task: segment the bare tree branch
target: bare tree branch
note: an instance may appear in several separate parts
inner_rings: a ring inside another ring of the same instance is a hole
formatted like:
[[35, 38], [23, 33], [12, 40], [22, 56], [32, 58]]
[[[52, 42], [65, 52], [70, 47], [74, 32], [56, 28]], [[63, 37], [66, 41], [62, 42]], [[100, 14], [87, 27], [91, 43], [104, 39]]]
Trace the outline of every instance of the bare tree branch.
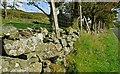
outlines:
[[43, 13], [49, 17], [49, 16], [42, 8], [41, 9], [38, 5], [34, 4], [33, 5], [43, 12]]

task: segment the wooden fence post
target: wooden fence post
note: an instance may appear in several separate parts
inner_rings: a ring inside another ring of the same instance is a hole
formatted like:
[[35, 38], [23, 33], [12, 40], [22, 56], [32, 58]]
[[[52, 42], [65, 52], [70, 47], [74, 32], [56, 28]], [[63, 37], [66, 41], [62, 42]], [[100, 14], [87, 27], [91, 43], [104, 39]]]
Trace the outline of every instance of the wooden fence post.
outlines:
[[57, 35], [58, 38], [59, 36], [59, 31], [58, 20], [55, 7], [55, 2], [56, 1], [52, 0], [51, 1], [53, 12], [54, 19], [55, 31]]
[[90, 28], [87, 21], [86, 17], [84, 16], [85, 21], [87, 25], [88, 33], [90, 33]]

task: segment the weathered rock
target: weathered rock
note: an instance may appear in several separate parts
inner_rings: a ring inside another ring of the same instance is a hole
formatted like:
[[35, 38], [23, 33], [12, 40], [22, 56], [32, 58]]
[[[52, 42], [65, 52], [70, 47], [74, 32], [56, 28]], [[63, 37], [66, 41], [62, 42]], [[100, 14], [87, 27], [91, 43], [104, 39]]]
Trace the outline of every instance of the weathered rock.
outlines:
[[29, 27], [27, 27], [27, 30], [32, 32], [34, 29]]
[[59, 57], [60, 58], [62, 59], [64, 56], [64, 50], [62, 50], [61, 52], [60, 50]]
[[64, 31], [61, 31], [61, 34], [66, 34], [66, 31], [62, 30]]
[[[50, 72], [50, 68], [49, 67], [51, 63], [49, 60], [44, 60], [42, 63], [44, 73], [45, 72]], [[48, 69], [48, 70], [47, 71], [47, 69]]]
[[73, 33], [77, 35], [78, 37], [80, 35], [79, 30], [74, 29], [70, 27], [67, 29], [66, 30], [66, 31], [68, 35], [72, 35]]
[[50, 50], [46, 52], [47, 57], [45, 58], [49, 58], [54, 56], [54, 55], [53, 51], [50, 51]]
[[44, 36], [44, 37], [48, 34], [48, 30], [45, 28], [40, 28], [41, 32]]
[[68, 46], [71, 47], [73, 46], [74, 42], [72, 42], [72, 41], [68, 43]]
[[7, 27], [9, 26], [6, 26], [4, 30], [4, 28], [2, 29], [1, 30], [0, 35], [1, 39], [3, 36], [3, 39], [6, 39], [4, 38], [9, 39], [7, 38], [15, 40], [19, 38], [18, 32], [16, 28], [14, 26], [12, 29], [12, 26], [10, 30], [6, 28]]
[[58, 58], [56, 62], [56, 64], [61, 64], [59, 63], [63, 62], [63, 58]]
[[64, 72], [62, 74], [65, 72], [65, 69], [63, 65], [57, 64], [51, 64], [50, 66], [51, 72]]
[[50, 39], [49, 37], [48, 42], [53, 42], [54, 41], [51, 37]]
[[65, 34], [66, 34], [66, 31], [62, 29], [59, 29], [59, 31], [60, 35]]
[[33, 57], [29, 59], [27, 59], [27, 62], [30, 66], [32, 63], [39, 62], [39, 59], [37, 58]]
[[40, 42], [41, 43], [37, 37], [31, 37], [27, 39], [22, 39], [14, 41], [15, 40], [12, 40], [4, 39], [4, 44], [5, 42], [4, 48], [7, 54], [10, 55], [16, 56], [26, 53], [38, 50], [40, 49], [36, 48], [39, 44], [40, 46]]
[[79, 31], [74, 29], [73, 32], [74, 33], [78, 36], [80, 35]]
[[0, 74], [2, 73], [2, 66], [0, 64]]
[[30, 64], [26, 61], [28, 60], [23, 60], [15, 58], [13, 58], [3, 57], [2, 60], [2, 65], [1, 64], [0, 66], [2, 66], [2, 73], [3, 72], [41, 72], [42, 70], [42, 63], [36, 62], [34, 64], [34, 62], [29, 65]]
[[52, 32], [50, 38], [55, 38], [56, 36], [55, 32]]
[[73, 38], [79, 38], [79, 36], [74, 33], [72, 35]]
[[47, 48], [49, 48], [48, 43], [41, 43], [38, 47], [37, 45], [37, 49], [38, 49], [42, 52], [46, 52], [50, 49]]
[[62, 38], [65, 39], [67, 38], [67, 35], [63, 34], [62, 33]]
[[[7, 54], [10, 55], [16, 56], [17, 55], [17, 51], [16, 48], [19, 48], [13, 45], [13, 41], [9, 40], [8, 39], [8, 43], [6, 42], [5, 41], [6, 45], [5, 43], [4, 48]], [[9, 44], [9, 42], [10, 42], [10, 43]], [[16, 45], [17, 45], [17, 44], [16, 43]]]
[[52, 62], [48, 60], [44, 60], [43, 63], [47, 63], [46, 64], [48, 67], [51, 63]]
[[69, 54], [71, 50], [70, 51], [69, 47], [65, 47], [63, 48], [66, 56], [67, 55]]
[[76, 38], [72, 38], [73, 43], [74, 42], [78, 40]]
[[26, 70], [20, 69], [14, 69], [9, 72], [16, 72], [14, 73], [21, 72], [28, 72]]
[[41, 33], [39, 33], [35, 36], [42, 42], [43, 42], [43, 34]]
[[45, 67], [47, 68], [43, 68], [44, 73], [51, 72], [51, 71], [50, 67]]
[[50, 42], [54, 42], [54, 39], [47, 37], [45, 38], [44, 39], [45, 44], [46, 43]]
[[71, 51], [74, 51], [75, 50], [73, 46], [69, 47], [70, 52]]
[[62, 46], [65, 47], [67, 46], [67, 43], [65, 39], [60, 39], [61, 43]]
[[68, 43], [69, 42], [72, 40], [72, 36], [70, 35], [68, 35], [66, 39]]
[[32, 36], [32, 33], [28, 31], [22, 31], [24, 32], [19, 32], [19, 37], [22, 38], [28, 38]]
[[17, 50], [10, 50], [9, 53], [9, 55], [17, 56]]
[[70, 27], [67, 29], [66, 30], [67, 34], [69, 35], [73, 34], [73, 31], [74, 29]]
[[59, 44], [60, 43], [59, 40], [60, 39], [54, 38], [53, 39], [55, 44]]
[[25, 54], [27, 57], [27, 59], [33, 58], [31, 57], [37, 58], [37, 54], [38, 53], [35, 52], [31, 53]]
[[63, 62], [64, 66], [66, 67], [67, 66], [67, 62], [65, 57], [64, 55]]
[[[2, 68], [2, 72], [26, 72], [25, 67], [27, 67], [27, 63], [26, 60], [23, 60], [15, 58], [3, 57], [2, 58], [2, 66], [1, 64]], [[23, 66], [23, 64], [24, 64], [24, 65]]]
[[62, 47], [62, 45], [60, 44], [56, 44], [55, 46], [57, 50], [57, 51], [61, 51]]
[[18, 29], [12, 26], [2, 26], [2, 29], [0, 30], [2, 30], [0, 34], [1, 35], [7, 35], [9, 32], [10, 35], [15, 34], [19, 31], [16, 30]]
[[36, 62], [32, 64], [27, 67], [26, 70], [29, 72], [39, 72], [39, 74], [42, 70], [42, 63]]
[[40, 48], [40, 50], [38, 54], [37, 53], [38, 56], [43, 58], [44, 59], [50, 58], [55, 56], [58, 55], [59, 52], [57, 50], [54, 43], [50, 42], [51, 43], [43, 43], [37, 48]]
[[59, 31], [61, 34], [64, 30], [60, 28], [59, 27]]
[[[38, 33], [34, 33], [34, 35], [28, 38], [24, 38], [22, 37], [17, 40], [7, 39], [3, 39], [4, 45], [3, 44], [5, 51], [8, 55], [17, 56], [17, 57], [23, 54], [24, 55], [26, 56], [26, 60], [22, 60], [18, 58], [2, 58], [4, 59], [4, 63], [3, 67], [0, 66], [0, 70], [2, 68], [5, 73], [6, 72], [41, 72], [43, 70], [44, 72], [48, 72], [55, 71], [60, 72], [60, 69], [62, 70], [64, 69], [58, 65], [55, 65], [51, 66], [51, 64], [60, 64], [60, 62], [64, 62], [65, 58], [65, 56], [69, 54], [74, 49], [73, 45], [76, 40], [78, 37], [78, 31], [71, 28], [69, 29], [68, 33], [62, 29], [61, 28], [60, 35], [61, 33], [60, 37], [57, 37], [55, 33], [49, 33], [48, 34], [47, 29], [41, 28]], [[31, 28], [30, 30], [29, 28], [30, 32], [32, 32]], [[61, 68], [56, 68], [59, 66]], [[10, 34], [9, 34], [10, 36], [12, 35]], [[53, 69], [55, 68], [57, 70]], [[66, 64], [65, 65], [66, 67]]]

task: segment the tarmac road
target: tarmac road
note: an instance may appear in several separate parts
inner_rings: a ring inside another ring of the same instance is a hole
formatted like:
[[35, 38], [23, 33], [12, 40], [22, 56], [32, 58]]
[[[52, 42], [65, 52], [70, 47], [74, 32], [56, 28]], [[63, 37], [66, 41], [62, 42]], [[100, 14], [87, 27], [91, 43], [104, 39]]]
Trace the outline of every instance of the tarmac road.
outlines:
[[116, 28], [114, 28], [113, 31], [117, 37], [120, 42], [120, 29]]

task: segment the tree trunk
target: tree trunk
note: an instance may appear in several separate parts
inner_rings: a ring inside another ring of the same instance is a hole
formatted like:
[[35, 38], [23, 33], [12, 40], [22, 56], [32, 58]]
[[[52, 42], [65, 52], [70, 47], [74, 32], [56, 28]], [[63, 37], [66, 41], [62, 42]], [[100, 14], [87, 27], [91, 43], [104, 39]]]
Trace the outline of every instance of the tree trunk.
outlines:
[[12, 14], [12, 20], [14, 16], [15, 4], [15, 0], [13, 2]]
[[58, 23], [57, 16], [55, 8], [55, 1], [53, 0], [50, 1], [52, 2], [48, 2], [50, 6], [50, 14], [47, 14], [44, 10], [34, 3], [33, 4], [33, 5], [43, 12], [49, 19], [51, 27], [50, 30], [51, 32], [55, 31], [57, 33], [58, 28], [59, 29]]
[[38, 6], [39, 5], [33, 4], [33, 5], [44, 13], [49, 19], [50, 25], [51, 25], [50, 30], [51, 32], [55, 31], [54, 19], [53, 14], [52, 2], [48, 2], [50, 6], [50, 14], [48, 15], [43, 9]]
[[90, 29], [89, 25], [85, 16], [84, 17], [87, 27], [86, 30], [87, 28], [88, 33], [90, 33]]
[[81, 1], [80, 3], [80, 21], [81, 31], [82, 33], [82, 10]]
[[48, 18], [49, 18], [50, 24], [51, 25], [50, 30], [51, 32], [55, 31], [54, 23], [53, 14], [50, 14]]
[[101, 21], [99, 21], [98, 28], [98, 34], [100, 30]]
[[93, 31], [94, 31], [94, 27], [93, 29], [95, 22], [95, 16], [96, 15], [92, 14], [92, 18], [91, 21], [92, 19], [90, 30]]
[[55, 31], [54, 21], [53, 14], [52, 3], [50, 2], [48, 2], [50, 6], [50, 15], [48, 16], [50, 23], [51, 26], [50, 29], [51, 32]]
[[8, 1], [4, 0], [3, 4], [4, 8], [4, 19], [6, 19], [7, 15], [7, 2]]
[[78, 29], [78, 18], [76, 17], [73, 18], [73, 23], [72, 28], [77, 29]]
[[78, 23], [78, 13], [79, 15], [78, 11], [80, 11], [79, 8], [79, 3], [78, 2], [74, 2], [74, 7], [73, 11], [74, 9], [73, 14], [73, 25], [72, 26], [74, 29], [78, 29], [79, 28]]
[[95, 34], [97, 34], [97, 23], [95, 23], [94, 26]]

